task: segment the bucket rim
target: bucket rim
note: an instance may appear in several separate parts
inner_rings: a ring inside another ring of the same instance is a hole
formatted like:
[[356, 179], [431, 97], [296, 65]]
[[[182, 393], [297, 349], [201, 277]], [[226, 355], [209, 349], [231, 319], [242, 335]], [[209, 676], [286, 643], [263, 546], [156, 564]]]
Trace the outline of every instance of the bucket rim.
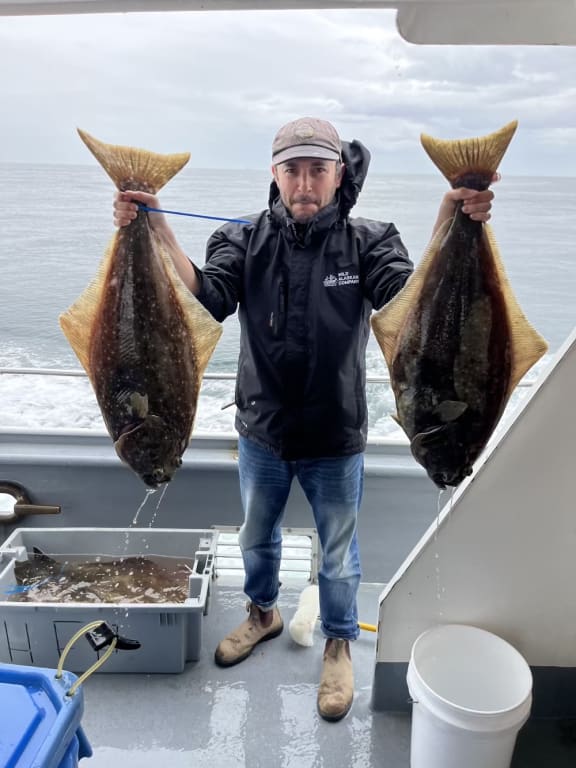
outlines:
[[[515, 712], [531, 706], [531, 702], [533, 690], [533, 676], [529, 665], [520, 652], [510, 643], [496, 634], [482, 628], [466, 624], [451, 623], [443, 625], [436, 625], [427, 629], [418, 636], [413, 644], [410, 656], [409, 667], [420, 685], [438, 701], [455, 711], [465, 714], [470, 717], [478, 716], [485, 720], [491, 717], [495, 719]], [[506, 708], [485, 710], [469, 708], [452, 701], [441, 695], [428, 684], [421, 675], [415, 662], [415, 648], [421, 639], [434, 631], [446, 627], [461, 627], [469, 629], [473, 629], [497, 639], [514, 651], [525, 666], [528, 682], [527, 689], [517, 703]]]

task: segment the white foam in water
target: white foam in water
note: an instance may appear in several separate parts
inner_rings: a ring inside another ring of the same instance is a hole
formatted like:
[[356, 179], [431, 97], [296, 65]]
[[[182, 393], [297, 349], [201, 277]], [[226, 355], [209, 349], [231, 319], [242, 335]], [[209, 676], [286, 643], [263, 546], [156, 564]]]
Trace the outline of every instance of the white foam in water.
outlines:
[[[87, 377], [4, 373], [0, 377], [0, 428], [37, 429], [84, 429], [106, 431], [93, 390]], [[234, 380], [215, 381], [206, 379], [201, 390], [193, 433], [206, 433], [227, 434], [234, 433], [235, 407], [222, 408], [234, 400]], [[404, 433], [391, 418], [396, 409], [392, 390], [387, 383], [367, 383], [367, 394], [369, 413], [369, 438], [384, 437], [394, 440], [407, 441]], [[497, 436], [506, 426], [510, 417], [529, 393], [529, 388], [525, 387], [516, 390], [510, 401], [506, 412], [495, 432]], [[373, 350], [368, 350], [367, 357], [368, 376], [386, 376], [382, 355]], [[21, 366], [40, 367], [39, 362], [28, 360], [23, 352], [18, 362], [12, 349], [12, 355], [0, 354], [0, 367], [16, 367]], [[533, 380], [550, 359], [548, 355], [536, 365], [527, 378]]]
[[[0, 427], [34, 429], [66, 428], [106, 430], [92, 387], [87, 378], [47, 375], [1, 374], [0, 379]], [[208, 382], [201, 392], [195, 426], [195, 432], [207, 432], [228, 433], [234, 431], [234, 408], [221, 410], [226, 398], [222, 390], [227, 389], [228, 403], [233, 397], [233, 382]]]
[[[0, 427], [32, 429], [85, 429], [105, 431], [105, 426], [91, 385], [87, 377], [4, 373], [0, 377]], [[223, 407], [233, 403], [235, 382], [231, 380], [210, 380], [203, 381], [194, 428], [194, 433], [208, 433], [227, 434], [234, 433], [235, 407]], [[370, 414], [369, 429], [375, 435], [404, 439], [403, 433], [389, 415], [395, 410], [393, 393], [387, 383], [367, 384], [367, 393]], [[13, 349], [0, 353], [0, 367], [28, 367], [32, 368], [47, 367], [47, 363], [42, 363], [22, 350]], [[369, 350], [367, 354], [367, 367], [370, 375], [386, 375], [383, 359], [379, 351]], [[58, 365], [51, 361], [48, 367], [56, 369]], [[69, 364], [64, 367], [69, 370], [79, 369]]]

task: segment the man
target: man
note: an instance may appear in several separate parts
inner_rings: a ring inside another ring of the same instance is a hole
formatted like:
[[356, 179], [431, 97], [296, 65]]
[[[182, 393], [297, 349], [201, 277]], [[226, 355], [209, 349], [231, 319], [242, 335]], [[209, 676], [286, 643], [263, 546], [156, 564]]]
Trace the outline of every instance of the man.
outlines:
[[[284, 626], [277, 605], [281, 551], [281, 523], [292, 480], [297, 477], [311, 505], [322, 549], [319, 583], [321, 623], [326, 642], [318, 699], [318, 713], [327, 720], [339, 721], [351, 708], [354, 690], [350, 643], [358, 637], [357, 593], [361, 575], [356, 530], [363, 483], [363, 456], [367, 435], [367, 413], [365, 389], [365, 356], [371, 310], [380, 308], [402, 288], [413, 267], [395, 226], [382, 222], [348, 217], [366, 178], [370, 155], [360, 141], [342, 142], [332, 124], [316, 118], [300, 118], [280, 128], [272, 144], [272, 180], [268, 209], [251, 217], [248, 224], [229, 223], [217, 230], [208, 241], [206, 266], [197, 270], [184, 254], [162, 214], [150, 214], [150, 222], [187, 286], [219, 321], [238, 309], [241, 333], [236, 394], [240, 489], [245, 516], [239, 537], [245, 568], [245, 591], [249, 599], [248, 618], [217, 645], [215, 661], [225, 667], [246, 659], [258, 643], [279, 636]], [[493, 193], [459, 189], [445, 193], [434, 230], [454, 213], [456, 202], [463, 199], [465, 212], [478, 221], [488, 221]], [[159, 209], [158, 199], [146, 193], [129, 191], [115, 195], [115, 224], [125, 226], [138, 214], [134, 200]]]

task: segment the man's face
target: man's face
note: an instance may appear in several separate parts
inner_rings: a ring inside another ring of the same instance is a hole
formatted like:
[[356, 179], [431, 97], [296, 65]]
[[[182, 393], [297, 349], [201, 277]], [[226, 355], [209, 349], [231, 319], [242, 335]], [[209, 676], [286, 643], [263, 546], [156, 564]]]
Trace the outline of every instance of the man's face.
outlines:
[[279, 189], [282, 201], [296, 222], [305, 223], [331, 202], [341, 183], [344, 166], [332, 160], [325, 160], [309, 158], [297, 158], [272, 167], [272, 172]]

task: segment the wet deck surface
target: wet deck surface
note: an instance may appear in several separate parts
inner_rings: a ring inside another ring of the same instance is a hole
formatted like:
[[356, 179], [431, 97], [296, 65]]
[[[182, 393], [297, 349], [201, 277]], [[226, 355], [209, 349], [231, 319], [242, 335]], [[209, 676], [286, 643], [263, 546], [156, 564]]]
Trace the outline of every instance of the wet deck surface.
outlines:
[[[348, 716], [338, 723], [326, 723], [316, 713], [316, 695], [321, 666], [323, 639], [317, 627], [313, 648], [298, 647], [289, 636], [288, 621], [295, 612], [301, 587], [283, 587], [279, 604], [285, 621], [285, 632], [279, 637], [258, 647], [250, 658], [233, 668], [221, 669], [213, 663], [213, 652], [219, 640], [245, 617], [245, 599], [240, 589], [215, 585], [207, 616], [203, 620], [203, 637], [200, 661], [189, 664], [181, 675], [94, 675], [84, 684], [85, 712], [82, 723], [95, 755], [79, 764], [85, 768], [288, 768], [410, 768], [410, 716], [371, 711], [371, 691], [375, 652], [375, 635], [364, 631], [352, 648], [356, 688], [354, 704]], [[554, 722], [537, 722], [526, 725], [519, 738], [512, 768], [567, 768], [576, 765], [574, 730]], [[360, 621], [375, 623], [380, 585], [362, 585], [359, 601]]]

